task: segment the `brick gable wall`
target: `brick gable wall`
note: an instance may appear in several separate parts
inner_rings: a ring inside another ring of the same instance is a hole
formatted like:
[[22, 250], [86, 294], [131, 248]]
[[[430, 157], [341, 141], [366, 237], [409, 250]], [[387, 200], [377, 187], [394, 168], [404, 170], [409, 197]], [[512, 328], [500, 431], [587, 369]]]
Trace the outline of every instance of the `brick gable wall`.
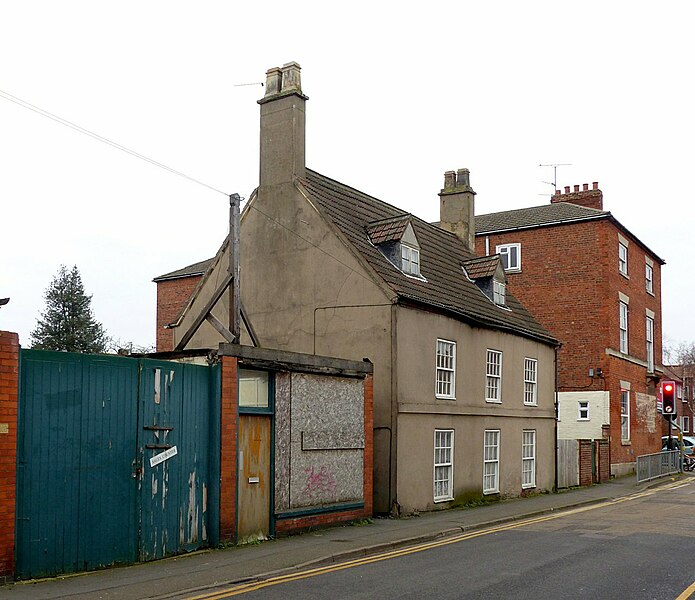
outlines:
[[165, 329], [165, 325], [174, 322], [186, 305], [202, 276], [198, 275], [157, 282], [156, 327], [156, 350], [160, 352], [173, 350], [173, 330]]

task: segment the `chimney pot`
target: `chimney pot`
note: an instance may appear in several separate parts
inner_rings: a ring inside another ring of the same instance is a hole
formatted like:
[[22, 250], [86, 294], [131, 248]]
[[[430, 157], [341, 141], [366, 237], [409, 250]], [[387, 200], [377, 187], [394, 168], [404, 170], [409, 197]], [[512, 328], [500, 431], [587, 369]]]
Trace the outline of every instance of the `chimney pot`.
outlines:
[[579, 192], [580, 187], [579, 184], [575, 184], [574, 187], [574, 192]]
[[594, 190], [598, 190], [598, 182], [593, 182], [593, 188]]
[[564, 189], [564, 193], [569, 194], [570, 192], [570, 186], [565, 186]]
[[470, 187], [470, 171], [465, 168], [461, 169], [458, 169], [457, 174], [457, 179], [456, 181], [457, 187]]
[[295, 62], [285, 63], [281, 69], [281, 93], [294, 92], [302, 93], [301, 90], [300, 65]]
[[448, 190], [456, 187], [456, 173], [453, 171], [448, 171], [444, 173], [444, 189]]
[[584, 183], [583, 186], [583, 191], [588, 191], [588, 183]]
[[280, 69], [276, 67], [277, 68], [272, 68], [267, 71], [266, 76], [265, 97], [271, 96], [275, 95], [279, 93], [281, 88], [281, 84], [282, 74]]

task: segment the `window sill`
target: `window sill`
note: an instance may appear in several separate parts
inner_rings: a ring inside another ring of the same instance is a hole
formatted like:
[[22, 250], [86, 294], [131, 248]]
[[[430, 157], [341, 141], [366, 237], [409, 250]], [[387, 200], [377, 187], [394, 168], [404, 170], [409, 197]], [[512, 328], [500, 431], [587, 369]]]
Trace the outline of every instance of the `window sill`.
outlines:
[[452, 401], [456, 401], [456, 397], [454, 396], [447, 396], [435, 395], [436, 400], [443, 400]]
[[621, 440], [621, 445], [624, 446], [631, 446], [631, 441], [629, 440]]
[[647, 289], [646, 292], [653, 297], [655, 297], [655, 293], [654, 292]]
[[578, 418], [577, 421], [580, 422], [588, 422], [592, 419], [588, 418]]
[[486, 398], [485, 401], [490, 404], [502, 404], [502, 402], [501, 400], [497, 400], [491, 399]]
[[499, 494], [499, 489], [495, 490], [483, 491], [483, 495], [488, 495]]
[[533, 484], [522, 485], [522, 489], [525, 490], [537, 488], [535, 483]]
[[538, 406], [537, 402], [531, 403], [524, 402], [524, 406], [531, 407], [536, 407]]
[[619, 271], [619, 274], [625, 278], [629, 280], [630, 278], [628, 274], [621, 271]]
[[453, 495], [452, 497], [434, 498], [433, 502], [436, 504], [436, 503], [449, 502], [453, 500], [454, 500]]

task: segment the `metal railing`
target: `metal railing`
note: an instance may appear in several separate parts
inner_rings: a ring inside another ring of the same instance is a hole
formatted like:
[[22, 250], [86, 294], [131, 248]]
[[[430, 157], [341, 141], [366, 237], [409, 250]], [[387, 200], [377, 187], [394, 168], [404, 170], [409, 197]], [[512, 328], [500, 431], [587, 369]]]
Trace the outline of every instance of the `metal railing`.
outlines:
[[637, 457], [636, 463], [637, 481], [638, 483], [658, 478], [663, 476], [677, 473], [682, 470], [680, 452], [676, 451], [665, 451], [658, 453], [645, 455]]

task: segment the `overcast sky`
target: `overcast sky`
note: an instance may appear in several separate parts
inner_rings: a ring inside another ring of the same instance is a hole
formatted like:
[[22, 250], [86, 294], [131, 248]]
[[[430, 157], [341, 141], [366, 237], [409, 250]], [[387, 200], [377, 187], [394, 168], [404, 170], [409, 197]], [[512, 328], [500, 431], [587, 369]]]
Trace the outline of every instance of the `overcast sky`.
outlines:
[[[692, 182], [695, 98], [693, 93], [694, 9], [691, 2], [381, 2], [320, 3], [291, 2], [23, 1], [0, 3], [0, 92], [19, 98], [218, 189], [248, 197], [258, 183], [258, 100], [264, 93], [261, 83], [268, 68], [296, 60], [301, 66], [303, 91], [307, 94], [307, 166], [428, 220], [438, 220], [438, 195], [445, 171], [469, 167], [479, 214], [549, 203], [553, 173], [539, 163], [572, 163], [557, 170], [558, 187], [599, 181], [606, 209], [665, 261], [662, 286], [664, 337], [675, 341], [695, 341], [691, 236], [695, 219]], [[214, 255], [226, 234], [229, 202], [225, 195], [175, 175], [97, 141], [0, 97], [0, 296], [12, 299], [0, 312], [0, 329], [17, 331], [24, 347], [44, 305], [43, 293], [61, 264], [79, 266], [95, 315], [113, 337], [141, 345], [155, 344], [155, 277]]]

